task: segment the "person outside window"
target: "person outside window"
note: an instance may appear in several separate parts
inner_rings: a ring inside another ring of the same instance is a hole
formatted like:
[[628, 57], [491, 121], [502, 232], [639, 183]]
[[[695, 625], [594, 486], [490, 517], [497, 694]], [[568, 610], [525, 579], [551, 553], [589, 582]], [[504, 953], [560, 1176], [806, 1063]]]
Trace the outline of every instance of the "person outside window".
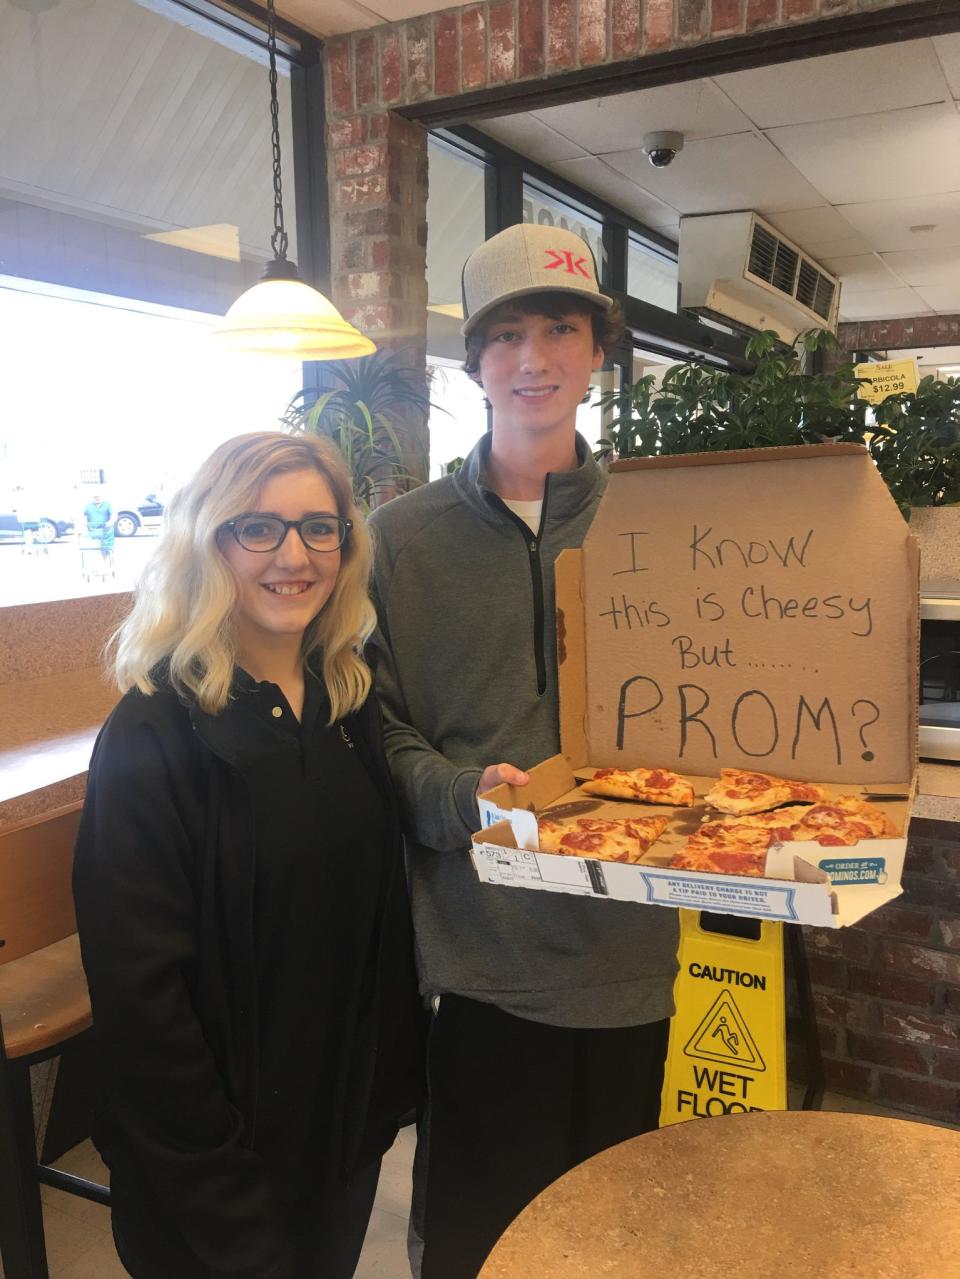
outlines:
[[112, 555], [115, 535], [112, 506], [97, 492], [85, 506], [83, 514], [88, 537], [99, 545], [103, 560], [109, 560]]
[[559, 751], [554, 562], [561, 549], [579, 546], [600, 500], [605, 478], [576, 429], [576, 414], [594, 372], [623, 331], [620, 312], [598, 286], [592, 254], [582, 239], [564, 229], [514, 225], [477, 249], [464, 264], [465, 370], [480, 384], [492, 408], [492, 428], [455, 473], [384, 505], [372, 517], [378, 544], [374, 582], [380, 625], [373, 644], [386, 726], [386, 748], [403, 811], [422, 994], [434, 1007], [428, 1050], [428, 1109], [418, 1143], [413, 1227], [424, 1236], [423, 1279], [473, 1279], [500, 1234], [535, 1195], [577, 1163], [610, 1145], [656, 1127], [676, 965], [676, 912], [615, 902], [484, 885], [476, 877], [467, 848], [480, 826], [476, 796], [501, 782], [524, 786], [528, 768]]

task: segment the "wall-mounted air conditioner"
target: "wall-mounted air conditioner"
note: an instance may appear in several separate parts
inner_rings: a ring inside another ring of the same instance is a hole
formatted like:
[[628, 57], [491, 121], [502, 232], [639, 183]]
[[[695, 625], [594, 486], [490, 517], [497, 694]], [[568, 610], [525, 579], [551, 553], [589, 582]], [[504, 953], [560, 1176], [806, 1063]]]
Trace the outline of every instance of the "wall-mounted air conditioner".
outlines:
[[682, 308], [748, 332], [774, 329], [784, 342], [794, 343], [799, 333], [814, 326], [836, 331], [840, 292], [839, 280], [755, 213], [748, 211], [681, 218], [678, 263]]

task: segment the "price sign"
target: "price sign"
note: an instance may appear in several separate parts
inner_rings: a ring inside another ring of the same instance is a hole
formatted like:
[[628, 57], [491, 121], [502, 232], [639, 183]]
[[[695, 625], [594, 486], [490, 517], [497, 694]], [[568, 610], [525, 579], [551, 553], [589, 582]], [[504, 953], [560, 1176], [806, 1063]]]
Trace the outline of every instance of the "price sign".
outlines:
[[870, 380], [860, 385], [858, 391], [859, 397], [877, 405], [890, 396], [895, 394], [916, 392], [918, 384], [918, 373], [916, 359], [912, 357], [899, 360], [859, 364], [855, 367], [856, 377]]

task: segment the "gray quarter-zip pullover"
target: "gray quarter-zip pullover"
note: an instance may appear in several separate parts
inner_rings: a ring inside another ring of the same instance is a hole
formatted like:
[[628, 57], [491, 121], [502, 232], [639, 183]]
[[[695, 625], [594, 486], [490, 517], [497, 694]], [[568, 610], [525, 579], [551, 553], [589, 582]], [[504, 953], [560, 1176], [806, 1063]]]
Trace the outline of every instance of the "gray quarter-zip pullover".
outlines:
[[496, 1005], [511, 1014], [561, 1027], [633, 1026], [672, 1015], [678, 920], [673, 910], [481, 884], [469, 858], [469, 838], [480, 826], [475, 794], [482, 769], [503, 760], [525, 769], [560, 751], [553, 563], [560, 550], [580, 545], [600, 499], [605, 479], [583, 438], [577, 437], [578, 468], [547, 475], [539, 537], [508, 509], [485, 483], [490, 436], [476, 445], [458, 472], [388, 503], [371, 517], [377, 544], [375, 587], [380, 626], [372, 644], [386, 727], [386, 750], [404, 818], [421, 987], [425, 995], [453, 993]]

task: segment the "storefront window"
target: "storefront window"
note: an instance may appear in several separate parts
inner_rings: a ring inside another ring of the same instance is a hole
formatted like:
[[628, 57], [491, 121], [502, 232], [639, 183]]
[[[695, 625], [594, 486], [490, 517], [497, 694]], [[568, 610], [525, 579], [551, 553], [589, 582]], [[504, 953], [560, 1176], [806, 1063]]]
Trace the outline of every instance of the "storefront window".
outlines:
[[547, 189], [529, 181], [525, 181], [523, 189], [523, 222], [562, 227], [582, 237], [591, 247], [601, 281], [606, 280], [606, 256], [603, 243], [603, 226], [601, 221], [591, 216]]
[[678, 267], [676, 259], [646, 244], [634, 235], [630, 235], [628, 242], [627, 277], [627, 293], [632, 296], [666, 310], [676, 312], [678, 295]]
[[[273, 428], [303, 378], [300, 364], [228, 356], [216, 348], [209, 331], [235, 298], [257, 279], [271, 251], [271, 166], [266, 69], [240, 39], [184, 12], [183, 23], [129, 0], [89, 0], [81, 6], [5, 7], [0, 14], [0, 119], [6, 116], [0, 173], [0, 329], [4, 335], [4, 370], [0, 392], [0, 605], [131, 588], [152, 546], [169, 496], [218, 442], [242, 431]], [[111, 556], [91, 555], [85, 513], [95, 495], [110, 506], [115, 536]], [[292, 211], [294, 199], [289, 80], [281, 63], [280, 96], [285, 204]]]
[[481, 391], [463, 371], [464, 341], [459, 329], [463, 322], [461, 275], [464, 260], [486, 239], [485, 208], [486, 165], [447, 143], [431, 137], [429, 144], [429, 190], [427, 210], [427, 274], [428, 296], [427, 343], [431, 402], [429, 471], [431, 480], [444, 475], [450, 462], [467, 454], [486, 429], [487, 420]]
[[429, 387], [431, 406], [429, 422], [430, 440], [430, 479], [437, 479], [448, 473], [453, 463], [467, 455], [487, 429], [487, 416], [482, 389], [462, 370], [462, 361], [447, 361], [428, 356]]

